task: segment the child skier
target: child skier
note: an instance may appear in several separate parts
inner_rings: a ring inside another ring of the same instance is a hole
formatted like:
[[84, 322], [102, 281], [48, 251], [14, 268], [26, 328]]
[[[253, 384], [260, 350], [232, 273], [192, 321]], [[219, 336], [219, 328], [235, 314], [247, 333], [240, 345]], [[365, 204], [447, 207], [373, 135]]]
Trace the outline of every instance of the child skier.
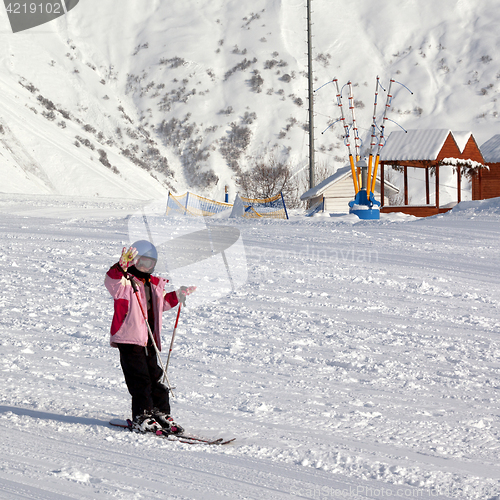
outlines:
[[[168, 280], [152, 275], [158, 256], [155, 246], [146, 240], [141, 240], [134, 243], [128, 250], [124, 246], [119, 262], [113, 265], [108, 271], [105, 278], [105, 285], [114, 300], [114, 315], [111, 326], [111, 346], [119, 348], [120, 361], [128, 390], [132, 397], [132, 429], [142, 432], [164, 429], [169, 432], [178, 434], [183, 432], [183, 428], [170, 417], [169, 389], [163, 382], [163, 370], [158, 364], [157, 356], [154, 344], [161, 350], [161, 338], [162, 312], [170, 309], [186, 301], [186, 296], [194, 291], [196, 287], [181, 287], [179, 290], [167, 293], [164, 289]], [[145, 315], [154, 339], [149, 334], [145, 319]]]

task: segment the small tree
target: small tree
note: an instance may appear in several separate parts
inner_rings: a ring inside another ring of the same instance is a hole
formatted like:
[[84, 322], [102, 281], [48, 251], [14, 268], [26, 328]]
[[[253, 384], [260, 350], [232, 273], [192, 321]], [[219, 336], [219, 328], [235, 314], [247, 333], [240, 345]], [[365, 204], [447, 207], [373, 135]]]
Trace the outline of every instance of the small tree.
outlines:
[[273, 155], [269, 160], [259, 159], [255, 159], [249, 170], [241, 175], [238, 181], [238, 184], [242, 191], [245, 197], [261, 199], [270, 198], [281, 192], [285, 198], [292, 194], [293, 189], [291, 181], [292, 173], [290, 166], [286, 163], [278, 160]]

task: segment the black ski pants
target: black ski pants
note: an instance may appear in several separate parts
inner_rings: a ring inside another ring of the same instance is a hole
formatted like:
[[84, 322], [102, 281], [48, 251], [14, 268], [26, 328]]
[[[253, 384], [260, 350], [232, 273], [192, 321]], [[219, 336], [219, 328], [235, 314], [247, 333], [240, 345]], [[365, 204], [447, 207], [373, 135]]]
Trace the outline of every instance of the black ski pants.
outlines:
[[128, 390], [132, 397], [132, 418], [156, 408], [170, 415], [169, 392], [168, 387], [161, 382], [163, 372], [157, 361], [157, 355], [153, 345], [151, 344], [146, 347], [132, 344], [118, 344], [120, 355], [120, 361]]

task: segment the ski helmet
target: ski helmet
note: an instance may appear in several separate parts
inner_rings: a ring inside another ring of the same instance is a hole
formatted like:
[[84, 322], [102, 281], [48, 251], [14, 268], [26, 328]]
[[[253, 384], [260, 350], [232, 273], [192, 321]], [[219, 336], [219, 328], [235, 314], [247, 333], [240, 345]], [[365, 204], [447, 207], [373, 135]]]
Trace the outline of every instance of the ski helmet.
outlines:
[[146, 240], [140, 240], [130, 245], [135, 248], [138, 252], [135, 261], [135, 267], [140, 271], [148, 273], [152, 273], [156, 264], [158, 258], [158, 254], [156, 248], [153, 244]]

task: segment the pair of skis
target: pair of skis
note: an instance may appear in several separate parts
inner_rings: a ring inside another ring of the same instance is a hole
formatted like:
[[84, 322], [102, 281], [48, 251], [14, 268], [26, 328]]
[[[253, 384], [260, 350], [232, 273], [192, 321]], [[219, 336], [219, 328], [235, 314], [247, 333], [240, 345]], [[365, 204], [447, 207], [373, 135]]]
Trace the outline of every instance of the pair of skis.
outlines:
[[[220, 438], [212, 440], [188, 434], [174, 434], [164, 430], [159, 430], [154, 433], [150, 433], [159, 437], [165, 438], [170, 441], [175, 441], [187, 444], [214, 445], [226, 445], [235, 441], [235, 438], [229, 439]], [[110, 420], [110, 425], [126, 429], [133, 431], [131, 420], [127, 419], [126, 421], [118, 420]]]

